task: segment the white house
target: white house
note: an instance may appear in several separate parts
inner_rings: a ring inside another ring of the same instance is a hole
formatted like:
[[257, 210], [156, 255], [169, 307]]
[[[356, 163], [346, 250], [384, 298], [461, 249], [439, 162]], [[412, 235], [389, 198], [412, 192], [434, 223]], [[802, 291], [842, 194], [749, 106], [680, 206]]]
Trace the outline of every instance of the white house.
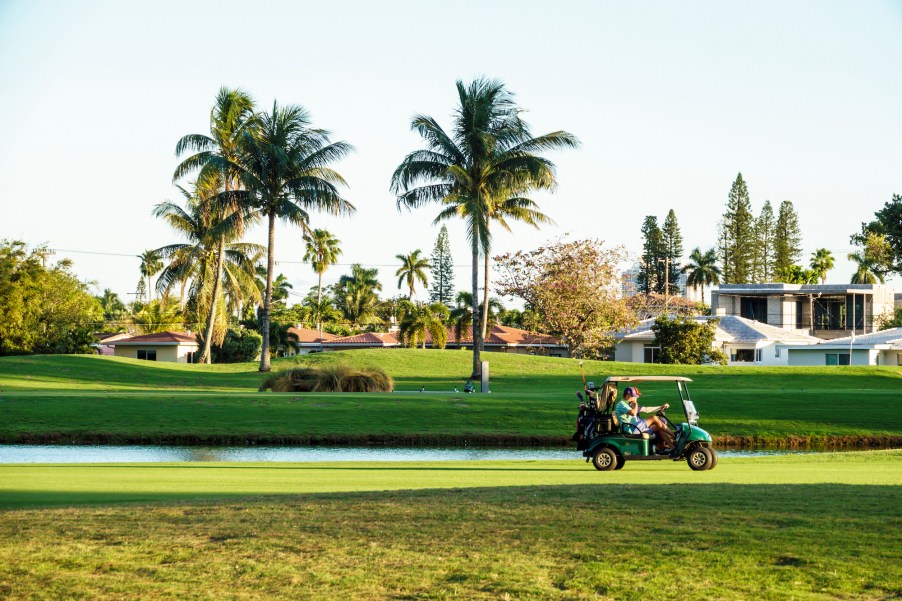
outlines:
[[[788, 365], [787, 353], [782, 349], [787, 343], [799, 347], [819, 344], [822, 340], [803, 333], [789, 331], [760, 322], [736, 316], [721, 316], [715, 331], [715, 339], [711, 350], [719, 349], [727, 355], [729, 364], [780, 365]], [[643, 321], [634, 329], [617, 334], [614, 360], [619, 361], [641, 363], [655, 363], [659, 361], [660, 348], [655, 341], [655, 335], [652, 329], [654, 318]], [[708, 316], [693, 317], [696, 322], [702, 323], [715, 318]]]
[[808, 366], [827, 365], [889, 365], [898, 366], [902, 365], [902, 328], [895, 328], [867, 334], [834, 339], [812, 346], [788, 345], [786, 349], [788, 355], [789, 365], [804, 365]]

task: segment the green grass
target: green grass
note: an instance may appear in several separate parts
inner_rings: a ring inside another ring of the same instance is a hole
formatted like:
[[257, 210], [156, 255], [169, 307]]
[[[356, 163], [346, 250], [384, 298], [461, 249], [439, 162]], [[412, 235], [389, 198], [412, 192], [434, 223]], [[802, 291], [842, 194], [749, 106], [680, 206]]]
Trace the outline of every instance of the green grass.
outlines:
[[[283, 443], [395, 441], [401, 443], [522, 442], [560, 443], [571, 433], [576, 407], [575, 392], [582, 387], [577, 361], [490, 353], [491, 395], [452, 393], [456, 385], [460, 390], [471, 365], [468, 352], [389, 349], [352, 351], [314, 355], [307, 362], [339, 361], [383, 367], [398, 383], [394, 394], [280, 394], [255, 392], [263, 377], [253, 364], [203, 366], [169, 364], [90, 356], [0, 357], [0, 401], [5, 419], [0, 422], [0, 441], [244, 443], [248, 441]], [[818, 442], [868, 438], [898, 439], [902, 434], [902, 377], [895, 367], [818, 367], [806, 368], [638, 366], [633, 364], [586, 362], [587, 378], [600, 382], [606, 375], [643, 374], [680, 374], [694, 378], [691, 391], [702, 416], [701, 425], [723, 440], [735, 437], [772, 443], [790, 438]], [[673, 393], [652, 385], [642, 387], [647, 404], [674, 403]], [[296, 360], [277, 360], [274, 369], [297, 364]]]
[[[0, 598], [138, 598], [481, 599], [886, 599], [901, 596], [902, 492], [902, 451], [723, 459], [713, 472], [692, 472], [683, 464], [636, 462], [618, 472], [600, 473], [579, 462], [544, 462], [421, 464], [330, 464], [139, 466], [2, 466], [0, 475], [0, 545]], [[19, 509], [13, 507], [58, 504], [69, 506]]]

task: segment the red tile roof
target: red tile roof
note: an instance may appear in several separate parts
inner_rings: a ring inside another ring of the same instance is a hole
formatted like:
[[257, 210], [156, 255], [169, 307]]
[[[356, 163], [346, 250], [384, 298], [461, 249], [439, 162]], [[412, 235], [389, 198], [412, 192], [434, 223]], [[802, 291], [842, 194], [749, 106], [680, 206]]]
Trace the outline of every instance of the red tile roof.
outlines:
[[163, 332], [143, 335], [113, 341], [108, 344], [115, 346], [121, 344], [197, 344], [197, 339], [195, 334], [180, 332]]
[[400, 345], [399, 339], [393, 333], [376, 333], [368, 332], [348, 337], [338, 338], [328, 341], [331, 345], [354, 344], [364, 344], [376, 346], [383, 346]]
[[314, 343], [327, 342], [338, 339], [339, 337], [327, 332], [322, 332], [322, 337], [320, 337], [320, 332], [317, 330], [306, 328], [292, 326], [288, 330], [289, 333], [294, 334], [297, 338], [299, 343]]

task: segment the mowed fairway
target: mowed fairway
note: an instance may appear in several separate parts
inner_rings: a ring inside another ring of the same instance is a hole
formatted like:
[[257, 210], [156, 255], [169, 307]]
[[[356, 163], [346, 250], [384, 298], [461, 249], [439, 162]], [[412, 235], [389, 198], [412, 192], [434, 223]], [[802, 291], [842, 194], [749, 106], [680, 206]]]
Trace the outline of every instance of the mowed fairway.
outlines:
[[465, 462], [422, 464], [204, 464], [101, 466], [2, 466], [0, 472], [0, 574], [0, 595], [11, 598], [175, 598], [448, 599], [452, 598], [575, 599], [664, 597], [678, 599], [891, 598], [902, 594], [902, 519], [902, 451], [723, 459], [713, 472], [692, 472], [682, 463], [632, 463], [619, 472], [599, 473], [581, 462]]

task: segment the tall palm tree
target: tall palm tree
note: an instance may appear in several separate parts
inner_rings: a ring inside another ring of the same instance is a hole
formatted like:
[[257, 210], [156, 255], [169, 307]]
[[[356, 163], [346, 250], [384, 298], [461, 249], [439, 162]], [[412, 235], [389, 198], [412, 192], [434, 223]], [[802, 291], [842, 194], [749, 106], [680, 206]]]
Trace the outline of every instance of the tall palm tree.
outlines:
[[[318, 276], [317, 305], [322, 303], [322, 283], [323, 275], [328, 268], [336, 263], [341, 254], [340, 241], [325, 229], [315, 229], [311, 231], [305, 231], [304, 238], [306, 249], [303, 260], [310, 262], [313, 269]], [[322, 328], [321, 321], [317, 320], [317, 330]]]
[[834, 268], [834, 258], [830, 250], [823, 248], [819, 248], [811, 255], [810, 267], [818, 276], [822, 284], [826, 283], [827, 272]]
[[519, 115], [521, 111], [501, 81], [479, 78], [466, 85], [460, 81], [456, 82], [459, 104], [455, 113], [452, 133], [447, 133], [434, 118], [423, 115], [415, 116], [410, 127], [421, 135], [427, 148], [409, 153], [392, 175], [391, 190], [397, 197], [397, 207], [411, 209], [435, 202], [445, 207], [435, 221], [457, 216], [465, 221], [472, 252], [473, 371], [472, 375], [477, 378], [481, 370], [480, 353], [483, 341], [478, 302], [480, 252], [488, 254], [490, 247], [489, 222], [495, 218], [495, 208], [501, 201], [537, 188], [552, 188], [554, 184], [554, 164], [534, 153], [545, 150], [578, 146], [577, 138], [563, 131], [533, 138]]
[[268, 221], [267, 274], [262, 315], [263, 343], [261, 353], [260, 371], [270, 371], [270, 353], [269, 328], [272, 293], [273, 272], [275, 264], [275, 223], [278, 218], [309, 231], [309, 210], [315, 210], [334, 215], [351, 215], [356, 208], [339, 194], [338, 187], [347, 185], [344, 179], [328, 166], [352, 152], [353, 147], [345, 142], [331, 142], [327, 131], [312, 128], [309, 112], [297, 105], [280, 106], [274, 101], [271, 112], [259, 115], [259, 125], [253, 135], [245, 133], [241, 147], [241, 179], [252, 195], [252, 204], [261, 216]]
[[[195, 152], [182, 161], [174, 172], [173, 182], [192, 172], [200, 170], [199, 179], [208, 178], [215, 175], [223, 186], [223, 193], [209, 200], [219, 206], [210, 209], [238, 217], [231, 222], [239, 238], [243, 233], [244, 224], [242, 206], [238, 196], [234, 194], [239, 185], [239, 169], [237, 165], [238, 152], [242, 137], [256, 126], [253, 100], [247, 93], [239, 89], [232, 90], [224, 87], [219, 90], [210, 115], [210, 134], [190, 134], [181, 138], [176, 145], [176, 155], [180, 156], [189, 151]], [[211, 294], [214, 299], [220, 297], [225, 249], [225, 237], [221, 237], [216, 251]], [[206, 318], [200, 362], [210, 362], [215, 314], [215, 304], [211, 304]]]
[[162, 259], [157, 251], [152, 250], [146, 250], [137, 257], [141, 260], [140, 269], [142, 285], [146, 278], [146, 288], [140, 286], [149, 292], [149, 300], [153, 300], [153, 289], [151, 283], [151, 278], [158, 273], [163, 267]]
[[284, 308], [293, 287], [286, 276], [280, 273], [273, 282], [273, 286], [272, 301], [274, 305], [278, 305]]
[[[169, 291], [175, 283], [191, 281], [188, 306], [194, 314], [196, 323], [205, 324], [211, 310], [214, 315], [214, 327], [208, 331], [204, 329], [204, 345], [221, 342], [227, 326], [226, 301], [221, 291], [217, 292], [214, 282], [219, 247], [223, 248], [221, 284], [226, 294], [234, 299], [233, 306], [247, 299], [259, 300], [260, 296], [254, 281], [254, 266], [264, 251], [261, 245], [240, 242], [235, 222], [246, 218], [237, 206], [228, 212], [215, 199], [222, 190], [216, 176], [211, 176], [194, 185], [193, 192], [178, 186], [186, 201], [185, 208], [171, 202], [162, 202], [155, 207], [153, 214], [166, 222], [188, 242], [163, 246], [157, 251], [169, 262], [163, 269], [157, 282], [157, 289], [164, 293]], [[201, 360], [210, 363], [210, 357], [208, 352]]]
[[430, 267], [430, 261], [420, 255], [422, 250], [418, 249], [407, 255], [399, 254], [395, 257], [402, 262], [402, 266], [396, 271], [395, 275], [398, 276], [398, 288], [400, 289], [405, 282], [409, 290], [408, 300], [412, 302], [415, 291], [415, 284], [418, 280], [425, 288], [427, 285], [427, 279], [426, 272]]
[[425, 350], [427, 333], [431, 335], [434, 349], [444, 349], [447, 342], [447, 331], [443, 322], [448, 319], [448, 309], [443, 303], [437, 302], [428, 305], [420, 303], [406, 311], [399, 325], [402, 344], [414, 348], [420, 343]]
[[857, 264], [856, 270], [851, 279], [851, 284], [868, 284], [885, 283], [885, 279], [884, 274], [879, 270], [880, 262], [869, 255], [865, 252], [849, 253], [847, 258]]
[[705, 285], [715, 285], [720, 283], [721, 270], [717, 265], [718, 257], [717, 259], [716, 249], [710, 249], [703, 254], [697, 246], [691, 253], [689, 257], [689, 262], [682, 268], [688, 272], [687, 281], [687, 285], [696, 288], [701, 287], [701, 295], [703, 301], [704, 299], [704, 289]]

